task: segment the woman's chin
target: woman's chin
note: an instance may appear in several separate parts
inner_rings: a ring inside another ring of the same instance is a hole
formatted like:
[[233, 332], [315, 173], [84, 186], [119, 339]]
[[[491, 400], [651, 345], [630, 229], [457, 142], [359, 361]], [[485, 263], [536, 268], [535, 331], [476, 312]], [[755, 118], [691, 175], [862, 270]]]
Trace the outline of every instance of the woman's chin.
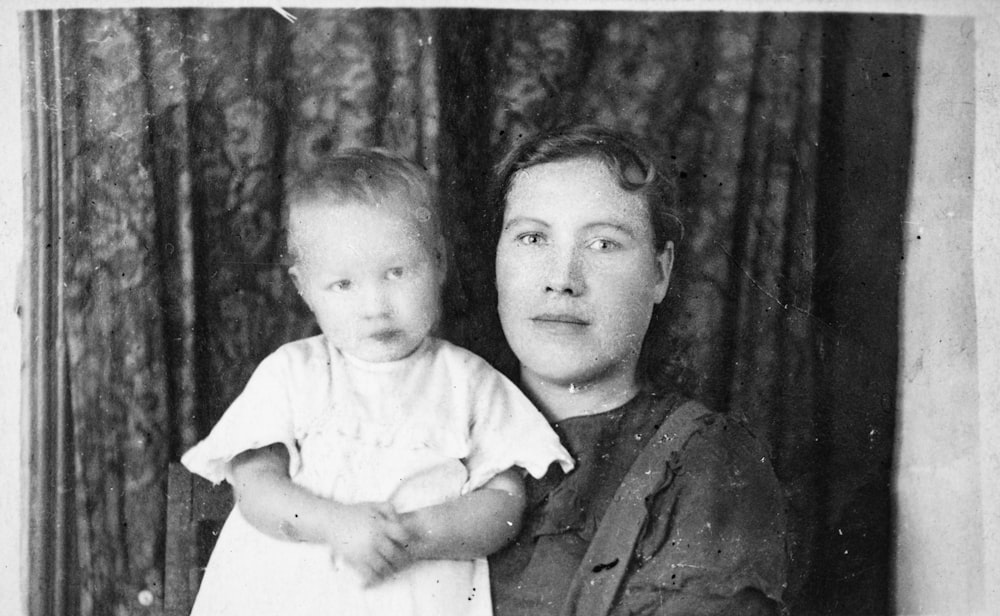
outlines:
[[622, 375], [621, 371], [616, 369], [619, 364], [608, 364], [580, 363], [578, 358], [572, 358], [576, 361], [559, 362], [550, 356], [537, 363], [538, 369], [534, 369], [526, 363], [522, 363], [522, 379], [529, 379], [541, 384], [557, 388], [564, 388], [574, 393], [581, 393], [605, 387], [621, 379]]

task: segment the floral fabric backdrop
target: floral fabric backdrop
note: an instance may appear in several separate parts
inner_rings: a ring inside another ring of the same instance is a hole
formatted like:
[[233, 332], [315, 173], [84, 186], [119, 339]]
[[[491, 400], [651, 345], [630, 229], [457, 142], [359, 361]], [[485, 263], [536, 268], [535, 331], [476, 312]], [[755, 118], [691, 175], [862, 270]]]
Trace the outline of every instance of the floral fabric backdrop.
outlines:
[[[491, 164], [518, 137], [555, 124], [589, 120], [628, 129], [647, 137], [676, 168], [686, 228], [670, 297], [675, 332], [690, 356], [700, 399], [745, 417], [773, 451], [793, 516], [793, 613], [829, 613], [830, 605], [880, 612], [888, 606], [888, 548], [855, 556], [846, 565], [833, 554], [844, 544], [828, 538], [848, 527], [857, 545], [889, 544], [887, 516], [894, 383], [879, 385], [880, 414], [823, 413], [830, 386], [828, 344], [841, 348], [832, 308], [815, 305], [825, 229], [818, 228], [824, 115], [842, 104], [829, 98], [829, 38], [861, 27], [871, 39], [889, 27], [903, 51], [912, 43], [913, 19], [880, 17], [875, 26], [807, 14], [639, 13], [387, 9], [295, 11], [294, 23], [271, 10], [171, 10], [45, 11], [24, 15], [25, 80], [40, 106], [25, 97], [29, 116], [49, 118], [50, 130], [37, 132], [34, 162], [59, 180], [58, 198], [36, 202], [35, 220], [57, 207], [63, 218], [60, 311], [68, 374], [64, 404], [72, 436], [66, 444], [72, 501], [63, 514], [71, 538], [60, 569], [65, 614], [150, 614], [162, 589], [166, 468], [212, 426], [264, 356], [285, 341], [313, 334], [316, 326], [285, 274], [282, 233], [284, 176], [328, 151], [354, 145], [380, 146], [403, 152], [428, 168], [438, 180], [455, 257], [446, 310], [448, 336], [492, 359], [499, 359], [500, 335], [491, 316], [490, 247], [483, 247], [485, 186]], [[830, 463], [839, 447], [848, 451], [864, 439], [868, 475], [844, 474]]]

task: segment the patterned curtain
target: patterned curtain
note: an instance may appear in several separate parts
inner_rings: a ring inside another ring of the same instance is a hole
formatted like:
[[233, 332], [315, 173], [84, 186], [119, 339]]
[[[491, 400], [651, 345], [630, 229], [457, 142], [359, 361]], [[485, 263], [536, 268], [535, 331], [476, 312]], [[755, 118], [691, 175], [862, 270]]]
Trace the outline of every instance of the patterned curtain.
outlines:
[[[33, 525], [32, 608], [37, 614], [145, 614], [155, 610], [162, 586], [166, 467], [210, 428], [264, 356], [283, 342], [313, 333], [316, 326], [283, 271], [283, 177], [328, 151], [357, 144], [392, 148], [418, 160], [438, 178], [454, 253], [446, 309], [448, 336], [498, 362], [502, 345], [491, 306], [490, 249], [483, 246], [485, 182], [494, 159], [522, 135], [557, 124], [591, 120], [646, 135], [676, 167], [686, 230], [669, 299], [676, 336], [690, 358], [700, 399], [744, 416], [773, 451], [793, 517], [794, 612], [822, 613], [831, 596], [852, 591], [827, 579], [836, 568], [824, 552], [839, 521], [830, 492], [828, 425], [819, 411], [830, 322], [820, 319], [813, 286], [824, 264], [817, 256], [821, 114], [836, 106], [824, 97], [823, 40], [832, 20], [816, 15], [424, 10], [301, 10], [291, 20], [267, 9], [40, 11], [23, 15], [26, 116], [32, 137], [29, 243], [45, 290], [33, 296], [49, 333], [35, 362], [50, 391], [37, 394], [33, 460], [34, 486], [57, 477], [64, 489], [34, 489], [32, 506], [48, 521]], [[887, 606], [887, 558], [852, 561], [850, 574], [872, 581], [858, 604], [879, 612]], [[891, 424], [872, 441], [874, 467], [891, 459]], [[865, 540], [888, 546], [889, 527], [876, 524], [856, 530]], [[888, 499], [888, 467], [876, 473], [877, 498]]]

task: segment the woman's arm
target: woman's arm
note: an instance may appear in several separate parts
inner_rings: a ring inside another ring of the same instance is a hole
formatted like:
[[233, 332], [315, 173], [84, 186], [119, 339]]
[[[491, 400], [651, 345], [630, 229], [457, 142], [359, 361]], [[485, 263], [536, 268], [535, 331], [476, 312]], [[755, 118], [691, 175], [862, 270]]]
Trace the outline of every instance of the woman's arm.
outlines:
[[439, 559], [463, 560], [487, 556], [510, 542], [519, 533], [525, 502], [523, 480], [517, 471], [511, 469], [497, 475], [482, 487], [462, 497], [440, 504], [401, 514], [402, 523], [410, 532], [412, 539], [407, 549], [413, 558], [422, 560]]
[[327, 544], [335, 556], [347, 562], [370, 584], [407, 565], [411, 557], [405, 547], [411, 538], [409, 530], [403, 526], [397, 514], [389, 504], [365, 503], [347, 505], [318, 496], [292, 482], [288, 473], [289, 461], [284, 445], [276, 444], [263, 448], [244, 452], [234, 458], [230, 467], [230, 475], [240, 512], [249, 523], [262, 532], [278, 539]]

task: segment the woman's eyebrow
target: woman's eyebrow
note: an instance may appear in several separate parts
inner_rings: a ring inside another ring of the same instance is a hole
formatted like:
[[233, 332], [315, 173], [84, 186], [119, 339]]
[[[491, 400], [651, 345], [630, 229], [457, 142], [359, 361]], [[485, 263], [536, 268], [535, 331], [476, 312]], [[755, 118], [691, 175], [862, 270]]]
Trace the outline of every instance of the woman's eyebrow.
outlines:
[[633, 239], [637, 236], [637, 231], [634, 226], [624, 222], [606, 221], [600, 221], [587, 224], [582, 228], [586, 231], [592, 231], [604, 228], [609, 228], [622, 233]]
[[514, 226], [521, 224], [532, 224], [548, 228], [550, 225], [543, 220], [537, 218], [522, 216], [518, 216], [510, 219], [503, 225], [503, 230], [506, 230]]

